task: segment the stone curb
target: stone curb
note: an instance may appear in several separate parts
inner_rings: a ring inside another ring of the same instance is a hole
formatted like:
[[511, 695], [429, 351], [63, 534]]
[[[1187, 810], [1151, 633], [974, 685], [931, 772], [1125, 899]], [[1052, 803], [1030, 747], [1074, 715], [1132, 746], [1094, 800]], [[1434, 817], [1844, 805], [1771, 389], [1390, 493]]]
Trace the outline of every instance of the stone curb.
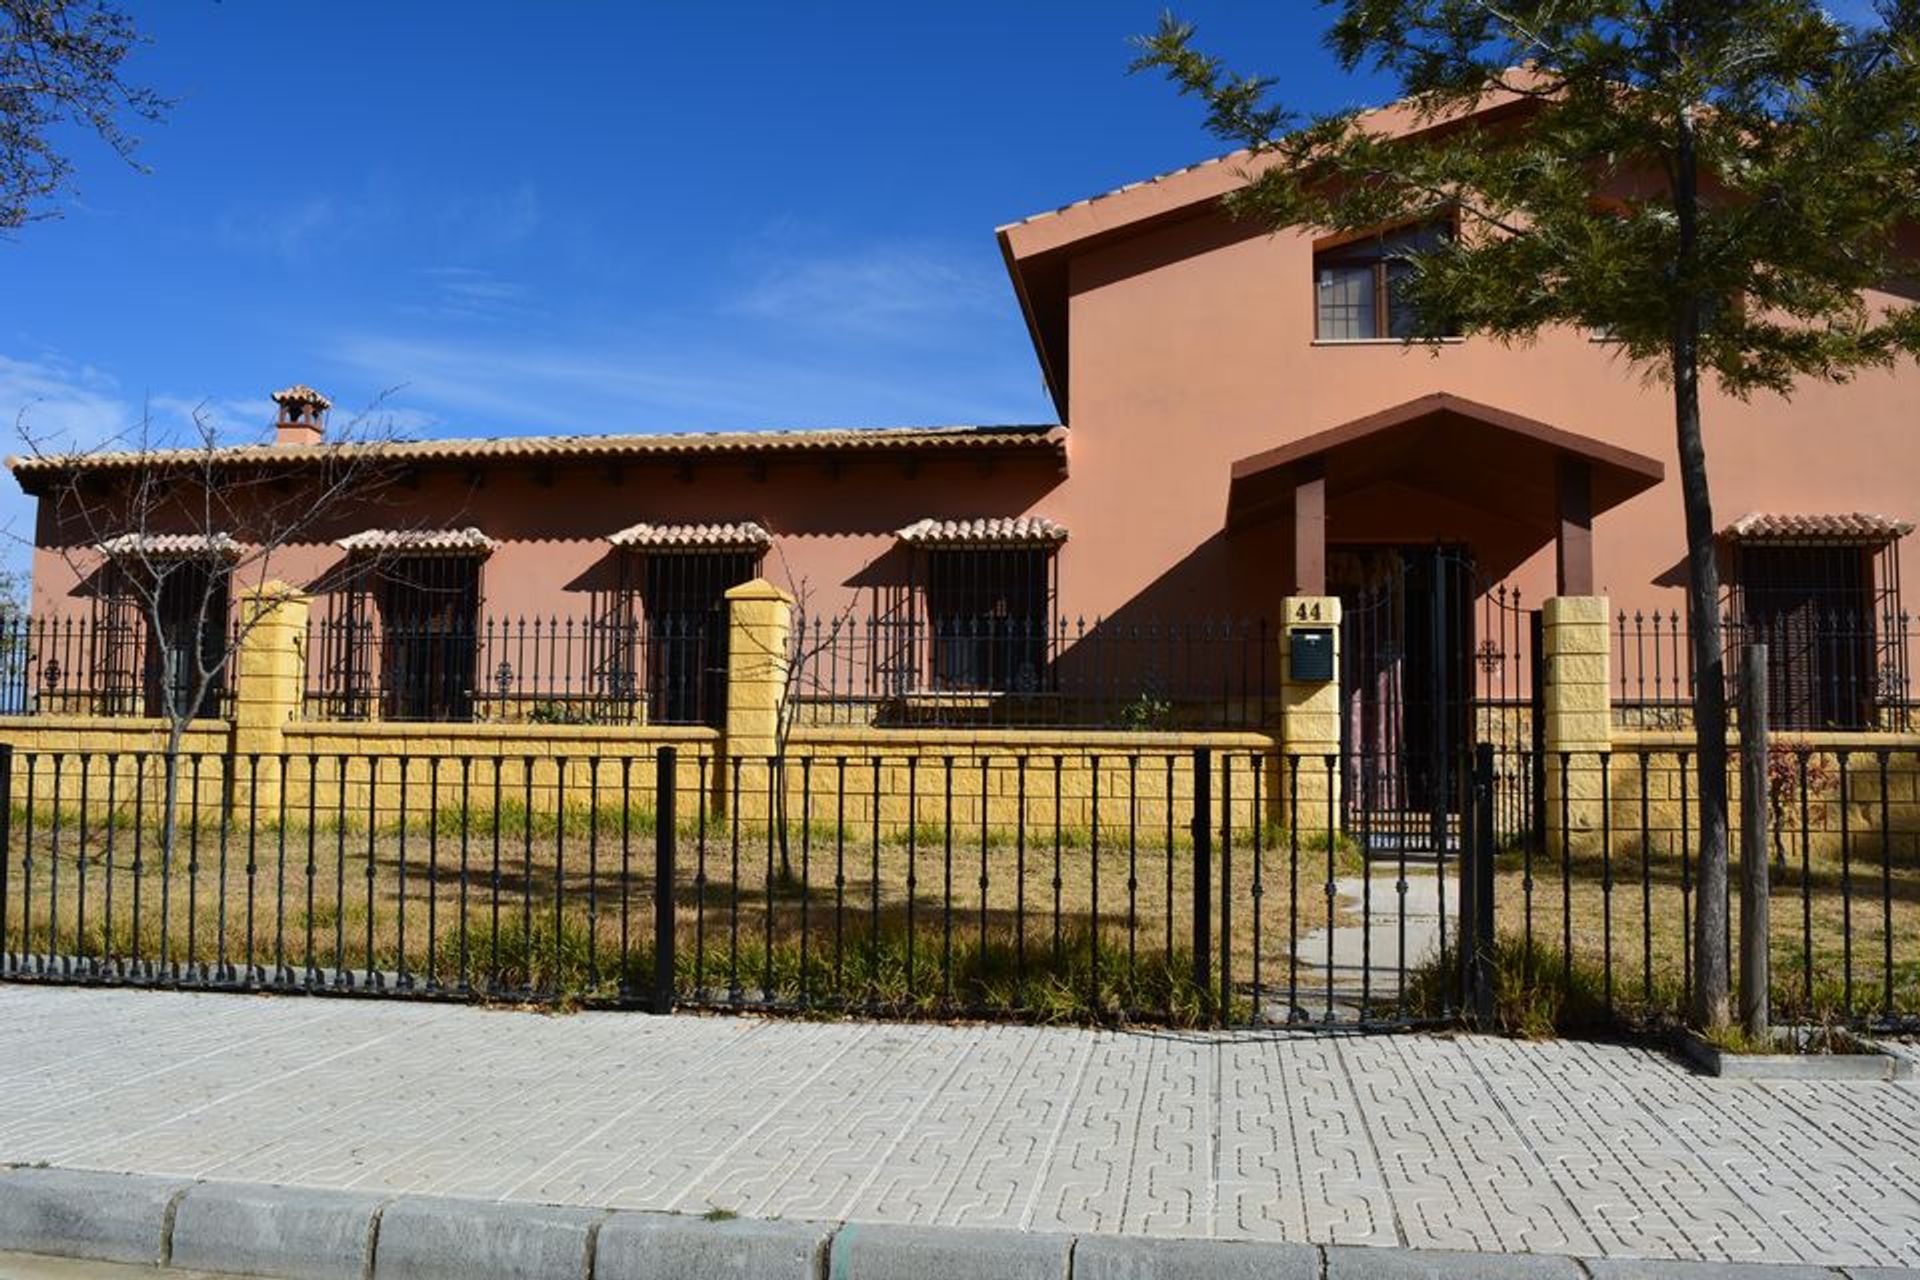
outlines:
[[381, 1210], [392, 1197], [373, 1193], [226, 1183], [204, 1183], [191, 1187], [178, 1202], [169, 1243], [168, 1264], [177, 1268], [266, 1273], [288, 1280], [361, 1280], [371, 1272], [375, 1232]]
[[0, 1169], [0, 1251], [269, 1276], [282, 1280], [484, 1279], [629, 1280], [964, 1280], [1233, 1280], [1511, 1280], [1920, 1280], [1920, 1269], [1578, 1258], [1564, 1256], [1036, 1233], [997, 1229], [770, 1221], [274, 1186], [33, 1167]]

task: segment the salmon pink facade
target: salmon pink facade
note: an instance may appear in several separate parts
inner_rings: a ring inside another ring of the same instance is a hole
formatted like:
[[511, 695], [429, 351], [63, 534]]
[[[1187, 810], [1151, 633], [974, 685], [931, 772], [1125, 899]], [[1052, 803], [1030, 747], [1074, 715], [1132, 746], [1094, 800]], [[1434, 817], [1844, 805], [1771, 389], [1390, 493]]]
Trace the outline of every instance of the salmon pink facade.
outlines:
[[[871, 685], [902, 666], [952, 687], [1028, 688], [1086, 632], [1137, 636], [1200, 618], [1256, 628], [1292, 595], [1354, 597], [1398, 559], [1432, 547], [1469, 566], [1470, 592], [1534, 604], [1553, 594], [1605, 596], [1626, 615], [1682, 611], [1683, 524], [1670, 395], [1600, 335], [1559, 330], [1517, 347], [1479, 338], [1412, 344], [1395, 337], [1392, 228], [1371, 247], [1235, 222], [1219, 203], [1244, 177], [1229, 157], [1000, 228], [998, 238], [1060, 420], [1058, 424], [645, 436], [591, 436], [369, 445], [393, 479], [362, 502], [336, 505], [270, 556], [241, 561], [240, 578], [278, 578], [319, 596], [315, 615], [350, 637], [407, 608], [460, 635], [531, 619], [595, 632], [576, 657], [582, 681], [613, 671], [645, 685], [636, 661], [610, 657], [604, 635], [666, 624], [702, 628], [740, 576], [764, 577], [797, 597], [808, 619], [849, 628], [830, 656]], [[1821, 661], [1891, 698], [1906, 696], [1904, 606], [1920, 568], [1897, 555], [1920, 500], [1920, 371], [1909, 363], [1841, 385], [1804, 385], [1792, 399], [1707, 395], [1703, 414], [1717, 521], [1725, 530], [1734, 607], [1781, 618], [1845, 613], [1857, 634]], [[74, 510], [73, 465], [33, 458], [12, 463], [26, 490], [42, 495], [31, 609], [41, 619], [99, 616], [108, 529]], [[221, 466], [310, 485], [328, 454], [323, 397], [290, 388], [275, 443], [223, 451]], [[152, 454], [84, 459], [104, 511], [116, 480], [156, 464]], [[505, 658], [485, 649], [446, 678], [483, 686]], [[244, 516], [231, 528], [198, 528], [184, 515], [177, 531], [249, 543]], [[924, 627], [934, 638], [915, 652], [886, 628]], [[426, 531], [461, 531], [457, 546], [408, 542]], [[709, 654], [686, 659], [689, 672], [715, 668]]]

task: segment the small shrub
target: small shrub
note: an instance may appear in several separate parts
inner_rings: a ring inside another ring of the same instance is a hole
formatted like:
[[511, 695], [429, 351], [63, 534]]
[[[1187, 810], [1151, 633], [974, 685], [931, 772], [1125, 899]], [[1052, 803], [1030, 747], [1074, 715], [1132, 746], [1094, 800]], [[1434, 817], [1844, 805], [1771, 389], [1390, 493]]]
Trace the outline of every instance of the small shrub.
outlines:
[[[1491, 1024], [1481, 1029], [1530, 1039], [1605, 1035], [1617, 1029], [1617, 1021], [1608, 1011], [1604, 994], [1604, 978], [1598, 967], [1576, 958], [1570, 966], [1561, 954], [1513, 935], [1503, 935], [1495, 941], [1493, 960], [1494, 1008]], [[1408, 976], [1407, 1006], [1416, 1018], [1441, 1018], [1459, 1010], [1459, 962], [1457, 953], [1450, 950], [1444, 968], [1437, 956]]]
[[1122, 707], [1119, 714], [1120, 725], [1130, 730], [1143, 731], [1167, 729], [1173, 725], [1173, 704], [1169, 701], [1158, 698], [1147, 692], [1142, 692]]

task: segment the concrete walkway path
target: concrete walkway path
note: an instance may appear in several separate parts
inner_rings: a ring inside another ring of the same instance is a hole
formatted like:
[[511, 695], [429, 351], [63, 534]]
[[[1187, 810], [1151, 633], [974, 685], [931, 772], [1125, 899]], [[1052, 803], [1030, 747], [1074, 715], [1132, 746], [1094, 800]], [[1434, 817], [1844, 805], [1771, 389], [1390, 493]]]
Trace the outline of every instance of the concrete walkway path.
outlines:
[[1439, 954], [1443, 937], [1448, 948], [1457, 946], [1459, 877], [1457, 863], [1441, 868], [1429, 861], [1407, 863], [1403, 895], [1399, 869], [1388, 860], [1377, 860], [1366, 874], [1336, 878], [1334, 885], [1343, 918], [1353, 921], [1303, 934], [1294, 949], [1302, 970], [1322, 994], [1330, 987], [1337, 997], [1351, 1000], [1365, 994], [1390, 996], [1401, 988], [1409, 974]]
[[1622, 1047], [1472, 1038], [1219, 1035], [588, 1014], [565, 1016], [404, 1003], [0, 986], [0, 1161], [311, 1186], [771, 1217], [1633, 1257], [1920, 1266], [1920, 1090], [1910, 1083], [1753, 1085], [1698, 1078], [1659, 1054]]

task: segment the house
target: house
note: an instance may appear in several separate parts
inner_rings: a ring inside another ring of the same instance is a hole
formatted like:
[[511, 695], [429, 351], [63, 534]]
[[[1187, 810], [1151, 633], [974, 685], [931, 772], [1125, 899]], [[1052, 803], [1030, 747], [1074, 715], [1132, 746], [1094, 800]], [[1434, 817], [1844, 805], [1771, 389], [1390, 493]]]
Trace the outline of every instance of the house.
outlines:
[[[1279, 689], [1281, 602], [1291, 597], [1341, 600], [1345, 742], [1446, 721], [1495, 674], [1520, 688], [1526, 611], [1550, 595], [1607, 597], [1614, 612], [1616, 702], [1685, 701], [1683, 525], [1669, 401], [1601, 335], [1563, 330], [1515, 348], [1475, 338], [1409, 346], [1390, 280], [1396, 255], [1438, 230], [1417, 224], [1354, 240], [1268, 232], [1222, 212], [1243, 171], [1229, 156], [1013, 223], [996, 232], [1059, 423], [655, 435], [584, 434], [341, 445], [327, 437], [328, 400], [305, 386], [286, 389], [273, 442], [219, 450], [11, 460], [13, 475], [41, 500], [31, 592], [39, 646], [16, 675], [23, 704], [72, 684], [97, 708], [151, 709], [158, 649], [218, 651], [225, 610], [195, 608], [227, 566], [292, 582], [316, 597], [307, 661], [309, 715], [442, 720], [554, 716], [616, 721], [711, 722], [720, 710], [726, 590], [760, 576], [800, 598], [806, 696], [827, 716], [1070, 721], [1069, 696], [1102, 723], [1255, 724]], [[1787, 726], [1876, 726], [1909, 697], [1903, 540], [1920, 501], [1920, 370], [1906, 365], [1841, 386], [1807, 385], [1790, 401], [1706, 395], [1707, 442], [1736, 634], [1773, 640], [1776, 717]], [[266, 557], [248, 521], [354, 465], [377, 467], [380, 482], [292, 527]], [[183, 501], [116, 528], [135, 478], [171, 468], [213, 490], [240, 476], [254, 488], [218, 507]], [[154, 610], [177, 643], [155, 646], [127, 581], [161, 563], [193, 566]]]

